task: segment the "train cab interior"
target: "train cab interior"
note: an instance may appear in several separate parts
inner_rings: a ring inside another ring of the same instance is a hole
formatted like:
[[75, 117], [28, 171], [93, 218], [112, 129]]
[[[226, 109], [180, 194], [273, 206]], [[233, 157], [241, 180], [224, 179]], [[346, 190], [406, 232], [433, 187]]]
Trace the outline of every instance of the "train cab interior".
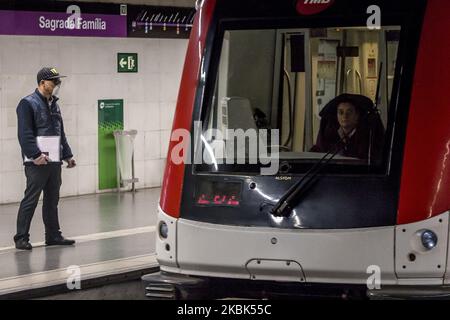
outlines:
[[[318, 146], [327, 136], [339, 134], [340, 126], [338, 114], [341, 102], [355, 105], [359, 124], [371, 127], [360, 135], [358, 143], [366, 146], [363, 152], [348, 154], [340, 150], [333, 161], [346, 164], [375, 165], [381, 160], [390, 123], [389, 108], [396, 72], [396, 65], [401, 31], [399, 27], [383, 27], [371, 30], [366, 26], [359, 27], [294, 29], [263, 29], [225, 30], [221, 41], [220, 58], [218, 62], [216, 83], [210, 108], [204, 126], [205, 139], [212, 147], [216, 138], [210, 129], [216, 129], [222, 132], [231, 129], [279, 130], [279, 143], [280, 158], [296, 161], [315, 161], [331, 150]], [[378, 146], [378, 156], [374, 156], [374, 146]], [[370, 113], [375, 120], [366, 121]]]

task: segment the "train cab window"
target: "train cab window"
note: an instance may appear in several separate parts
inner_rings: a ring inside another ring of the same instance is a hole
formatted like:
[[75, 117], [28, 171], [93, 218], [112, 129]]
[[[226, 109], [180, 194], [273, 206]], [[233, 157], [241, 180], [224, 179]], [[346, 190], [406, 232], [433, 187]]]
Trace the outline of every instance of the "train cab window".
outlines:
[[[278, 146], [281, 160], [310, 164], [320, 159], [328, 152], [337, 152], [331, 163], [342, 167], [371, 166], [380, 166], [386, 156], [385, 143], [390, 140], [386, 135], [386, 129], [389, 123], [389, 107], [395, 80], [395, 73], [399, 43], [400, 27], [383, 27], [378, 30], [370, 30], [366, 27], [350, 27], [344, 28], [240, 30], [228, 30], [224, 32], [217, 69], [212, 101], [208, 106], [204, 128], [203, 143], [214, 147], [217, 137], [212, 129], [222, 132], [232, 129], [252, 130], [277, 129], [279, 133]], [[227, 151], [219, 152], [224, 158]]]

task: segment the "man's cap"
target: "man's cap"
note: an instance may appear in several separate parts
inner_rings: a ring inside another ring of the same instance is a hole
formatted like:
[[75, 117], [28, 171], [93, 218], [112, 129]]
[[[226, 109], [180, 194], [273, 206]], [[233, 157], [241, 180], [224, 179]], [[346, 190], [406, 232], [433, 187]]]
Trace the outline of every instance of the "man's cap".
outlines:
[[43, 80], [51, 80], [58, 79], [66, 77], [67, 76], [60, 75], [56, 68], [47, 67], [43, 67], [38, 73], [37, 76], [37, 80], [38, 84]]

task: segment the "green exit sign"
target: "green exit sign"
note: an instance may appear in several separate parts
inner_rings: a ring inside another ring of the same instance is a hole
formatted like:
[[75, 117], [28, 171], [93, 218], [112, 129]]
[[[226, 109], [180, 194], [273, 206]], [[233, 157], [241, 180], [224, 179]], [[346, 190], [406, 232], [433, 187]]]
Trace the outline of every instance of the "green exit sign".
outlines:
[[118, 53], [118, 72], [121, 73], [137, 73], [138, 71], [138, 54], [136, 53]]

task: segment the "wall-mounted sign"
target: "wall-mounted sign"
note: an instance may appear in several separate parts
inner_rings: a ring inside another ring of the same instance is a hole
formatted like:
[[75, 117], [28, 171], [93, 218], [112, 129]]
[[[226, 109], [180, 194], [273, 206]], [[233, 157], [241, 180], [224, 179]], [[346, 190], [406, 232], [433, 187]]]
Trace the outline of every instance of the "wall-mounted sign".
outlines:
[[122, 4], [121, 6], [120, 4], [120, 14], [126, 16], [127, 14], [127, 6], [126, 4]]
[[73, 14], [54, 12], [22, 11], [18, 11], [0, 10], [0, 35], [29, 35], [52, 36], [70, 36], [93, 37], [127, 37], [126, 16], [117, 15], [95, 14], [81, 13]]
[[159, 38], [189, 38], [192, 28], [196, 11], [194, 8], [170, 7], [142, 6], [134, 6], [128, 5], [128, 37]]
[[136, 53], [118, 53], [117, 57], [118, 68], [118, 72], [121, 73], [137, 73], [138, 71], [138, 54]]
[[123, 100], [98, 100], [98, 130], [99, 174], [99, 190], [107, 190], [116, 188], [117, 186], [116, 148], [114, 136], [114, 131], [124, 129], [123, 108], [124, 103]]

